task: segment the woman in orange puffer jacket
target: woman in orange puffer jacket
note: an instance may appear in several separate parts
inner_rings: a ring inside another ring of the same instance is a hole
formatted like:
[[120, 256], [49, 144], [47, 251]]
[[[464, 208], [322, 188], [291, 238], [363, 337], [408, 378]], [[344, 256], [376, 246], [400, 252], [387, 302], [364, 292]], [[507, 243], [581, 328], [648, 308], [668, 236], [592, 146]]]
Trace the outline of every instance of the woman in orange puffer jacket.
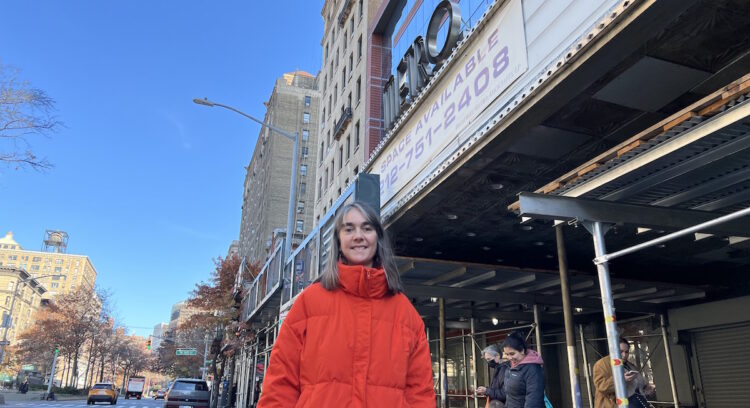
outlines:
[[343, 207], [335, 221], [334, 237], [331, 249], [332, 258], [318, 282], [305, 289], [296, 300], [283, 323], [273, 349], [263, 385], [258, 408], [293, 407], [388, 407], [435, 407], [435, 395], [432, 382], [433, 378], [429, 349], [423, 321], [403, 292], [403, 288], [389, 243], [377, 215], [366, 203], [354, 202]]

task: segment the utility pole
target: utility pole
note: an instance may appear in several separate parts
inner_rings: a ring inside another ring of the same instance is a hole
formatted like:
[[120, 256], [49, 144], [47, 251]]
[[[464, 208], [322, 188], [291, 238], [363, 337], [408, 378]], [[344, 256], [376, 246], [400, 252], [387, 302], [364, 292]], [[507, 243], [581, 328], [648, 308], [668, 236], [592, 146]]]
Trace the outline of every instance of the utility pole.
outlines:
[[207, 363], [208, 343], [208, 333], [206, 333], [205, 336], [205, 345], [204, 349], [203, 362], [202, 379], [205, 381], [207, 377]]
[[55, 350], [53, 359], [49, 378], [49, 382], [47, 392], [45, 396], [45, 400], [49, 397], [54, 381], [54, 377], [55, 371], [56, 361], [58, 357], [59, 349], [58, 347], [55, 347]]

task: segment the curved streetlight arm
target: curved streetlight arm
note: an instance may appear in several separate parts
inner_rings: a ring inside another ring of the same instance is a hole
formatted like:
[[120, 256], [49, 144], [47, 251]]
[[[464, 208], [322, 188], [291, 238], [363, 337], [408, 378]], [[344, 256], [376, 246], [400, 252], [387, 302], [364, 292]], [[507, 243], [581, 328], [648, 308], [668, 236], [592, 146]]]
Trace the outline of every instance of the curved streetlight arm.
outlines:
[[255, 122], [272, 130], [289, 139], [293, 142], [292, 164], [289, 201], [288, 205], [287, 226], [287, 236], [285, 242], [284, 253], [282, 259], [286, 260], [291, 254], [292, 241], [295, 233], [294, 229], [294, 207], [296, 200], [296, 178], [297, 170], [299, 137], [297, 131], [293, 134], [262, 121], [233, 107], [212, 101], [205, 98], [204, 99], [194, 98], [193, 102], [197, 104], [211, 107], [218, 106], [235, 112]]
[[208, 100], [207, 98], [202, 99], [194, 98], [193, 102], [197, 104], [211, 107], [218, 106], [235, 112], [245, 117], [284, 136], [293, 141], [294, 141], [297, 136], [258, 119], [231, 106], [226, 105]]

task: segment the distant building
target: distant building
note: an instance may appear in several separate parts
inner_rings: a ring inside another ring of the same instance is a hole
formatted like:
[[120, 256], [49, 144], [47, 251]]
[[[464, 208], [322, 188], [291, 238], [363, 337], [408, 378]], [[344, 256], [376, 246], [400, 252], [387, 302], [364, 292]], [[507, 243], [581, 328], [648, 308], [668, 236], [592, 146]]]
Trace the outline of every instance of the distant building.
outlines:
[[[240, 257], [252, 262], [264, 262], [272, 249], [274, 230], [287, 227], [293, 141], [264, 127], [260, 132], [246, 175], [244, 186], [239, 248]], [[285, 74], [277, 80], [266, 106], [265, 122], [293, 134], [297, 132], [299, 136], [296, 195], [294, 199], [294, 242], [299, 242], [312, 229], [316, 153], [319, 125], [319, 97], [317, 77], [301, 70]]]
[[166, 335], [169, 329], [169, 324], [161, 322], [156, 325], [155, 324], [152, 335], [151, 350], [153, 351], [158, 350], [160, 346], [162, 341]]
[[192, 316], [197, 313], [197, 310], [188, 306], [186, 301], [182, 301], [173, 305], [170, 316], [170, 321], [168, 325], [168, 331], [172, 331], [178, 328], [182, 324], [186, 321]]
[[239, 255], [239, 251], [240, 249], [238, 240], [233, 240], [229, 247], [226, 258], [228, 259], [232, 257], [234, 255]]
[[[64, 250], [65, 246], [52, 247], [55, 243], [62, 244], [61, 237], [55, 233], [64, 233], [57, 231], [48, 231], [48, 237], [44, 241], [44, 248], [55, 250], [57, 252], [35, 251], [23, 249], [14, 239], [12, 232], [6, 233], [5, 237], [0, 238], [0, 266], [17, 267], [26, 271], [40, 282], [48, 290], [43, 294], [43, 299], [50, 299], [60, 294], [70, 293], [81, 286], [93, 291], [97, 275], [97, 271], [87, 255], [76, 255], [57, 251]], [[65, 242], [67, 242], [67, 234], [64, 234]]]
[[372, 118], [367, 111], [376, 108], [368, 105], [367, 98], [372, 93], [379, 93], [378, 87], [388, 78], [380, 78], [380, 67], [374, 64], [379, 61], [374, 57], [386, 52], [379, 43], [372, 43], [369, 30], [371, 21], [384, 0], [352, 0], [348, 1], [326, 0], [321, 11], [324, 25], [324, 32], [322, 40], [322, 63], [319, 79], [321, 94], [320, 136], [317, 144], [316, 179], [314, 213], [316, 225], [358, 174], [375, 146], [380, 140], [381, 119]]

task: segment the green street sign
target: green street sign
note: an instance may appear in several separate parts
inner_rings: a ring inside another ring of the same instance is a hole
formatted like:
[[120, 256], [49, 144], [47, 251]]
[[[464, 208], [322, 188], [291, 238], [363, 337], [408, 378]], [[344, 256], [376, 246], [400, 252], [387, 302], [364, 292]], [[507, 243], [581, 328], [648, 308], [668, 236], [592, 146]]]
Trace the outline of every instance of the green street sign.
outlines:
[[176, 351], [176, 355], [179, 356], [193, 356], [197, 355], [197, 351], [195, 348], [187, 349], [179, 349], [179, 347]]
[[22, 366], [22, 370], [29, 371], [34, 371], [35, 367], [34, 365], [27, 364]]
[[211, 359], [207, 359], [206, 362], [207, 365], [209, 365], [213, 363], [213, 360]]

